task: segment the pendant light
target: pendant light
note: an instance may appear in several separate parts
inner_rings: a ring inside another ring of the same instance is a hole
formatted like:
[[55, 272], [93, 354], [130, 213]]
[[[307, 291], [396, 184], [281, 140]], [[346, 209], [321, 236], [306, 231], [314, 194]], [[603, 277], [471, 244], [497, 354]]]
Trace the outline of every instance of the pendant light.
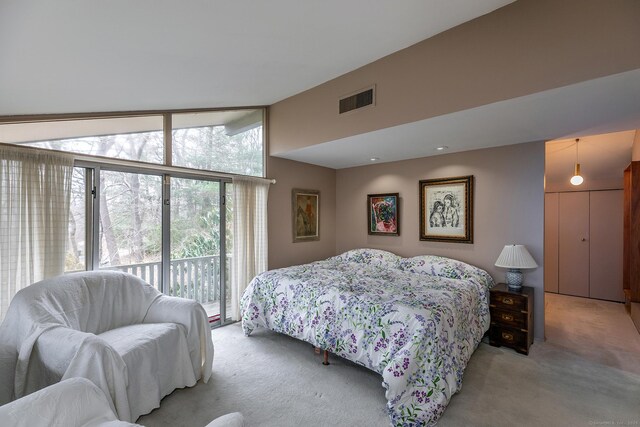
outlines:
[[574, 141], [576, 141], [576, 161], [575, 165], [574, 174], [570, 180], [570, 183], [575, 186], [581, 185], [584, 181], [582, 176], [580, 174], [580, 164], [578, 161], [578, 146], [579, 138], [578, 138]]

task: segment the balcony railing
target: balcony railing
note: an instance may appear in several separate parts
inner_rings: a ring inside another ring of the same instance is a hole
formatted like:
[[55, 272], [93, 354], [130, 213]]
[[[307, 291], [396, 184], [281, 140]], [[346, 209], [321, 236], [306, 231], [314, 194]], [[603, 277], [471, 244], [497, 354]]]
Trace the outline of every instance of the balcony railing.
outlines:
[[[195, 300], [204, 305], [220, 301], [220, 256], [212, 256], [178, 259], [170, 261], [169, 287], [165, 287], [165, 294]], [[162, 274], [162, 264], [159, 262], [144, 263], [114, 266], [105, 268], [126, 272], [137, 276], [149, 283], [159, 290]]]

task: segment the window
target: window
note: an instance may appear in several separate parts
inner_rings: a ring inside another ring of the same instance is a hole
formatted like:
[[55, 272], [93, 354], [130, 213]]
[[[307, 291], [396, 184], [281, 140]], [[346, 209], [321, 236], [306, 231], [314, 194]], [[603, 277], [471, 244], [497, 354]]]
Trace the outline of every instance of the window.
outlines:
[[200, 113], [174, 114], [172, 118], [172, 141], [173, 165], [201, 169], [255, 176], [263, 176], [263, 161], [262, 110], [237, 110], [232, 111]]
[[100, 174], [99, 233], [99, 268], [116, 268], [137, 275], [160, 289], [161, 278], [162, 244], [162, 177], [144, 174], [102, 170]]
[[[182, 113], [169, 113], [120, 117], [53, 120], [30, 122], [0, 123], [0, 142], [70, 152], [88, 156], [181, 167], [200, 170], [263, 177], [264, 173], [264, 144], [263, 125], [264, 109], [237, 109], [233, 110], [203, 111]], [[171, 122], [170, 132], [165, 132], [165, 124]]]
[[219, 320], [222, 312], [221, 305], [225, 291], [222, 287], [221, 257], [223, 246], [222, 236], [225, 230], [222, 229], [224, 215], [221, 206], [221, 188], [224, 184], [220, 182], [179, 178], [171, 178], [171, 235], [169, 287], [168, 294], [197, 300], [204, 306], [210, 318]]
[[159, 115], [151, 116], [116, 118], [91, 119], [36, 122], [5, 124], [0, 125], [0, 141], [9, 143], [95, 156], [140, 161], [150, 163], [164, 163], [163, 152], [163, 117]]
[[[230, 173], [255, 176], [264, 176], [264, 160], [263, 109], [237, 109], [225, 111], [173, 112], [158, 114], [40, 121], [36, 122], [0, 123], [0, 142], [77, 153], [73, 176], [65, 266], [65, 272], [98, 269], [116, 269], [137, 275], [166, 294], [198, 300], [204, 306], [212, 323], [223, 324], [230, 319], [230, 271], [232, 248], [232, 225], [233, 211]], [[170, 123], [171, 130], [164, 128]]]
[[68, 228], [69, 238], [66, 245], [65, 268], [65, 272], [81, 271], [86, 269], [86, 218], [87, 184], [86, 170], [83, 168], [75, 167], [72, 175], [69, 220], [69, 226]]

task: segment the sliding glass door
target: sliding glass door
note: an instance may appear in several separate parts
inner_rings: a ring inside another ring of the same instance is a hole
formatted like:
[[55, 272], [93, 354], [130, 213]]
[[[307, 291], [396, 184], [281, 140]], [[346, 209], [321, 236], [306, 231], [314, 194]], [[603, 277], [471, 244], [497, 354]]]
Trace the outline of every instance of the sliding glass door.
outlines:
[[152, 284], [156, 289], [161, 289], [162, 233], [162, 176], [106, 170], [101, 170], [100, 175], [99, 196], [99, 233], [98, 238], [99, 268], [116, 269], [133, 274]]
[[165, 286], [165, 292], [170, 295], [197, 300], [204, 306], [211, 322], [217, 322], [224, 317], [225, 307], [221, 302], [225, 301], [223, 286], [224, 274], [221, 270], [224, 236], [223, 220], [224, 213], [221, 209], [221, 182], [204, 180], [179, 178], [171, 177], [170, 182], [170, 262], [168, 286]]
[[123, 271], [140, 277], [165, 294], [197, 301], [203, 305], [212, 325], [220, 325], [230, 321], [230, 254], [232, 239], [232, 206], [227, 201], [231, 196], [231, 184], [224, 180], [195, 177], [145, 173], [94, 164], [86, 164], [75, 168], [72, 183], [72, 195], [66, 272], [83, 270], [108, 269]]

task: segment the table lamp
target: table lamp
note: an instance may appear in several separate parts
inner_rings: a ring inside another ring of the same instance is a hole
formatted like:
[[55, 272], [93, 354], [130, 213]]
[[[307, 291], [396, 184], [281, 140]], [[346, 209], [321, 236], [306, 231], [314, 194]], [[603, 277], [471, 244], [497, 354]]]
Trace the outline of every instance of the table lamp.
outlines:
[[521, 290], [523, 279], [522, 269], [530, 269], [537, 268], [538, 266], [535, 261], [527, 250], [524, 245], [506, 245], [500, 254], [495, 264], [496, 267], [507, 268], [508, 270], [505, 275], [505, 279], [506, 283], [511, 290]]

